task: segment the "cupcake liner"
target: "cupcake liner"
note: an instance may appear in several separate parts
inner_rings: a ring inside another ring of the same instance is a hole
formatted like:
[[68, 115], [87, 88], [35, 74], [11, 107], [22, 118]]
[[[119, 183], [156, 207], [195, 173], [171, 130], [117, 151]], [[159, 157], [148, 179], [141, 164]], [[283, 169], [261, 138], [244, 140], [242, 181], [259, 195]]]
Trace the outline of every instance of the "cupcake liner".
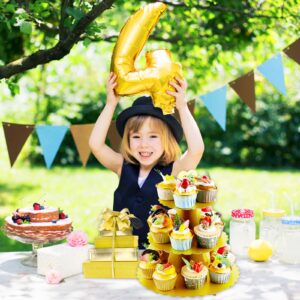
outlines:
[[175, 206], [179, 208], [187, 209], [191, 208], [196, 204], [196, 200], [197, 194], [187, 195], [181, 195], [173, 194], [174, 199], [175, 203]]
[[169, 243], [170, 241], [169, 232], [151, 232], [152, 236], [153, 239], [155, 243], [166, 244], [164, 243]]
[[229, 273], [231, 272], [223, 273], [216, 273], [210, 270], [209, 271], [210, 277], [210, 281], [214, 283], [222, 284], [227, 282], [229, 279], [231, 274]]
[[188, 239], [175, 239], [170, 236], [171, 245], [173, 249], [181, 251], [185, 251], [186, 250], [191, 249], [192, 245], [192, 243], [193, 237], [192, 237]]
[[215, 201], [217, 196], [217, 189], [213, 189], [215, 190], [198, 190], [197, 198], [197, 202], [203, 203], [207, 203]]
[[172, 189], [168, 189], [157, 187], [158, 198], [161, 200], [173, 200], [173, 191]]
[[177, 276], [171, 279], [165, 280], [163, 280], [153, 279], [155, 284], [156, 288], [162, 291], [168, 291], [174, 289], [176, 283], [177, 277]]
[[183, 276], [185, 284], [185, 286], [189, 289], [199, 289], [204, 286], [206, 277], [206, 275], [199, 278], [191, 278], [185, 277]]
[[217, 243], [219, 238], [219, 233], [217, 236], [213, 237], [203, 237], [196, 234], [197, 241], [200, 248], [207, 248], [205, 249], [213, 248], [215, 247]]
[[152, 276], [155, 270], [155, 266], [154, 268], [150, 269], [152, 268], [140, 268], [142, 275], [145, 279], [152, 279]]

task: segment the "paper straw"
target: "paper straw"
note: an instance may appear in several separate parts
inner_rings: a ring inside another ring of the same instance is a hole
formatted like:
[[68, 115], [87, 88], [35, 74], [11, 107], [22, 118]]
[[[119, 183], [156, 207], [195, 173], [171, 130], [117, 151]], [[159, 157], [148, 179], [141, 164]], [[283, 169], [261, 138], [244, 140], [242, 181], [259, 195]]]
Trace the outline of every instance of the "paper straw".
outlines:
[[276, 205], [275, 204], [275, 193], [271, 190], [267, 190], [267, 191], [270, 195], [271, 208], [274, 209], [275, 209]]

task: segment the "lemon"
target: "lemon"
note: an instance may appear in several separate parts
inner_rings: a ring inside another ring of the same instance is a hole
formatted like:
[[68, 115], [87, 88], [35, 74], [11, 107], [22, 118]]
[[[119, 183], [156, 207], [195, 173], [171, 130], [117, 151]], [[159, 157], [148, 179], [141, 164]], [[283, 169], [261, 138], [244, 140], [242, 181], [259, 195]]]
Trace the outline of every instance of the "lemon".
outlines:
[[251, 243], [249, 248], [248, 249], [248, 254], [249, 258], [255, 261], [267, 261], [272, 255], [273, 251], [272, 247], [270, 243], [264, 240], [258, 239], [260, 240], [256, 240]]

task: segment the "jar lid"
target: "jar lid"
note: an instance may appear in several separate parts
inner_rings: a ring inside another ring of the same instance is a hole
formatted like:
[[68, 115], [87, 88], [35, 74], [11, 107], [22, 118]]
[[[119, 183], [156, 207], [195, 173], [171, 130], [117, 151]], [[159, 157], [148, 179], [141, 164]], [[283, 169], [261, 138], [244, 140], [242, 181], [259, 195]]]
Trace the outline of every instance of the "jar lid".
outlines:
[[254, 211], [250, 209], [234, 209], [236, 210], [232, 210], [231, 215], [234, 218], [253, 218], [254, 216]]
[[277, 209], [265, 209], [261, 212], [263, 212], [263, 216], [278, 218], [283, 217], [285, 214], [285, 210]]
[[300, 216], [285, 216], [287, 217], [283, 217], [281, 221], [282, 224], [289, 225], [300, 225]]

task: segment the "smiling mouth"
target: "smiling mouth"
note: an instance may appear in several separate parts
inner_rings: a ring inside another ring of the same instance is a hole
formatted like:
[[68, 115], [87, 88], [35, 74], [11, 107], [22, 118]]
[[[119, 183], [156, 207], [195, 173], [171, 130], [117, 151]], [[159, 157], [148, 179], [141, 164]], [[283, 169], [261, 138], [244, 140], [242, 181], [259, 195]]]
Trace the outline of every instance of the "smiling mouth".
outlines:
[[152, 152], [139, 152], [139, 155], [143, 158], [148, 158], [154, 153]]

